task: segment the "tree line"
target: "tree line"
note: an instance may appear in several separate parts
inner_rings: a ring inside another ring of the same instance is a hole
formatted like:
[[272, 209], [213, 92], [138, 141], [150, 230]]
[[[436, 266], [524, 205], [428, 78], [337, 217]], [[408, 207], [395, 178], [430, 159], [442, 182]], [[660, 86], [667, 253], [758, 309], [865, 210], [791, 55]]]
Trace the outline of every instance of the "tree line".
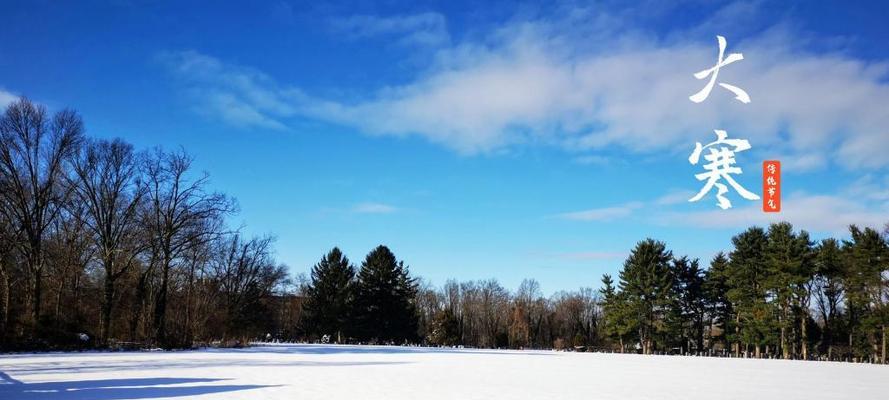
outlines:
[[[461, 282], [450, 280], [439, 289], [408, 276], [406, 268], [383, 246], [370, 253], [357, 274], [356, 269], [336, 247], [312, 268], [311, 279], [304, 284], [305, 310], [299, 337], [315, 341], [325, 336], [341, 343], [420, 343], [439, 346], [558, 349], [669, 354], [680, 354], [886, 362], [889, 314], [889, 225], [882, 234], [874, 229], [851, 226], [849, 240], [826, 239], [815, 243], [806, 231], [795, 231], [790, 223], [772, 223], [767, 229], [752, 227], [732, 238], [732, 251], [717, 254], [704, 269], [698, 260], [676, 255], [662, 242], [650, 239], [638, 242], [624, 262], [617, 280], [606, 274], [598, 291], [589, 288], [543, 296], [538, 281], [527, 279], [513, 292], [492, 280]], [[384, 311], [367, 306], [378, 296], [399, 296], [381, 303], [394, 305]], [[387, 256], [385, 263], [374, 262], [382, 248]], [[390, 276], [373, 285], [370, 276]], [[380, 319], [390, 319], [396, 328], [386, 327]], [[397, 322], [410, 319], [413, 314], [417, 324]]]
[[288, 283], [286, 269], [273, 260], [272, 237], [247, 237], [226, 225], [225, 219], [237, 210], [233, 198], [210, 190], [208, 174], [193, 171], [192, 158], [184, 152], [159, 149], [139, 152], [123, 140], [87, 139], [82, 120], [76, 112], [66, 109], [50, 115], [43, 106], [23, 98], [9, 105], [0, 118], [0, 336], [0, 349], [66, 348], [136, 344], [140, 346], [187, 347], [199, 340], [237, 338], [277, 322], [276, 293]]
[[711, 353], [715, 350], [739, 356], [886, 362], [889, 313], [889, 225], [882, 234], [873, 228], [849, 227], [850, 239], [841, 241], [831, 238], [814, 243], [806, 231], [795, 231], [790, 223], [773, 223], [766, 229], [752, 227], [732, 238], [733, 249], [727, 254], [719, 253], [711, 261], [708, 269], [702, 271], [697, 260], [674, 256], [663, 243], [649, 239], [638, 243], [625, 262], [617, 284], [607, 275], [602, 278], [603, 336], [623, 351], [638, 346], [640, 352], [675, 351], [686, 353]]
[[22, 98], [7, 107], [0, 120], [0, 350], [102, 347], [142, 347], [185, 348], [217, 341], [232, 345], [259, 338], [293, 341], [414, 344], [499, 348], [561, 349], [885, 362], [889, 306], [889, 231], [851, 226], [847, 240], [827, 239], [816, 242], [787, 223], [750, 228], [732, 238], [730, 251], [717, 254], [705, 268], [697, 259], [676, 255], [662, 242], [646, 238], [632, 249], [617, 277], [604, 275], [599, 289], [585, 288], [544, 296], [538, 282], [528, 278], [512, 291], [495, 280], [449, 281], [437, 288], [410, 273], [409, 267], [384, 245], [372, 249], [357, 267], [336, 247], [311, 268], [310, 276], [293, 275], [274, 259], [274, 239], [270, 236], [247, 237], [226, 222], [238, 209], [232, 197], [210, 190], [208, 174], [194, 171], [191, 157], [182, 150], [153, 149], [139, 152], [121, 139], [88, 139], [79, 115], [67, 109], [51, 115], [43, 107]]

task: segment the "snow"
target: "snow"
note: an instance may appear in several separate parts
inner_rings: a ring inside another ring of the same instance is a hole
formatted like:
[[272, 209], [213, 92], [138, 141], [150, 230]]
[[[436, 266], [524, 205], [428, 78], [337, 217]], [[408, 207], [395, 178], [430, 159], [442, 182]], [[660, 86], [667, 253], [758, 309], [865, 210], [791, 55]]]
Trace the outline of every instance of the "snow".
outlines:
[[278, 344], [239, 349], [213, 349], [180, 352], [60, 353], [0, 355], [0, 399], [99, 399], [159, 399], [163, 398], [328, 400], [345, 399], [673, 399], [766, 399], [889, 399], [889, 366], [845, 363], [555, 352], [417, 348], [377, 346], [297, 345]]

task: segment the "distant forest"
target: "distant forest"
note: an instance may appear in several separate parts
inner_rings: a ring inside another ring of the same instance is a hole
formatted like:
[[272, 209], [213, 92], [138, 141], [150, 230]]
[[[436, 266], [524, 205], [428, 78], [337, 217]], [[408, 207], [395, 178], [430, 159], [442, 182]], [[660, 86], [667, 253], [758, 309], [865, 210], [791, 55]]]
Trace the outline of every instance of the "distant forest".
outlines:
[[525, 349], [541, 349], [886, 362], [889, 307], [889, 229], [850, 227], [849, 239], [812, 241], [806, 231], [797, 231], [788, 222], [750, 228], [732, 238], [732, 251], [715, 256], [705, 269], [698, 260], [674, 254], [663, 242], [645, 238], [631, 250], [618, 276], [603, 276], [600, 290], [586, 288], [545, 297], [536, 281], [528, 278], [513, 292], [493, 280], [460, 282], [451, 280], [438, 289], [414, 276], [386, 245], [375, 248], [356, 266], [337, 247], [322, 256], [309, 275], [290, 276], [288, 268], [275, 261], [272, 236], [246, 237], [226, 222], [238, 209], [233, 197], [210, 190], [208, 174], [193, 171], [191, 157], [182, 150], [153, 149], [140, 152], [124, 141], [86, 138], [80, 116], [68, 109], [50, 115], [44, 107], [22, 98], [7, 107], [0, 120], [0, 350], [184, 348], [207, 345], [238, 346], [254, 340], [405, 344]]

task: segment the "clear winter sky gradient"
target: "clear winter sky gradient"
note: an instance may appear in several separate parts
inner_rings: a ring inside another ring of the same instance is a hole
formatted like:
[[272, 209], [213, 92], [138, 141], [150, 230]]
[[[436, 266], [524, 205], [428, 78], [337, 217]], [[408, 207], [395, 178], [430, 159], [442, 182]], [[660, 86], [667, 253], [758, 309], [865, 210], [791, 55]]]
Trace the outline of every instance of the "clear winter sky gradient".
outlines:
[[[296, 273], [305, 272], [332, 246], [340, 246], [356, 264], [375, 244], [386, 244], [419, 275], [438, 285], [448, 279], [497, 279], [512, 289], [526, 276], [538, 279], [546, 293], [598, 285], [602, 273], [616, 273], [633, 243], [648, 236], [665, 241], [674, 252], [704, 259], [730, 246], [730, 237], [747, 226], [775, 220], [759, 211], [760, 204], [730, 194], [733, 210], [719, 210], [712, 195], [697, 203], [685, 202], [703, 185], [693, 175], [701, 170], [686, 161], [696, 141], [713, 141], [713, 128], [750, 141], [754, 149], [738, 154], [742, 185], [759, 194], [761, 161], [774, 158], [783, 161], [784, 217], [819, 238], [842, 233], [849, 222], [880, 227], [889, 220], [889, 14], [885, 1], [789, 2], [651, 1], [628, 7], [624, 2], [426, 2], [340, 3], [271, 1], [242, 5], [209, 2], [120, 1], [0, 1], [0, 106], [23, 94], [53, 109], [69, 106], [83, 114], [90, 136], [124, 138], [140, 148], [182, 146], [196, 158], [196, 168], [210, 172], [213, 188], [237, 197], [241, 211], [232, 221], [252, 234], [275, 233], [278, 258]], [[742, 52], [746, 58], [722, 69], [720, 80], [746, 89], [753, 101], [745, 106], [717, 86], [703, 105], [687, 100], [705, 84], [691, 75], [716, 63], [716, 34], [728, 38], [728, 52]]]

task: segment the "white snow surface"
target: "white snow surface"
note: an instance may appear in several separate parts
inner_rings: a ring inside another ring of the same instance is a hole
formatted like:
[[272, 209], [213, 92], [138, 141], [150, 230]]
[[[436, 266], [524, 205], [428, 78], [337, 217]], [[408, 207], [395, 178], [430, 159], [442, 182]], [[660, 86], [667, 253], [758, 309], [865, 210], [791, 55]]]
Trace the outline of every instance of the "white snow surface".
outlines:
[[348, 399], [623, 399], [752, 399], [756, 400], [821, 399], [889, 399], [889, 366], [841, 363], [588, 353], [422, 348], [415, 347], [278, 344], [239, 349], [216, 349], [170, 352], [97, 352], [0, 355], [0, 400], [25, 399], [163, 399], [167, 398], [327, 400]]

